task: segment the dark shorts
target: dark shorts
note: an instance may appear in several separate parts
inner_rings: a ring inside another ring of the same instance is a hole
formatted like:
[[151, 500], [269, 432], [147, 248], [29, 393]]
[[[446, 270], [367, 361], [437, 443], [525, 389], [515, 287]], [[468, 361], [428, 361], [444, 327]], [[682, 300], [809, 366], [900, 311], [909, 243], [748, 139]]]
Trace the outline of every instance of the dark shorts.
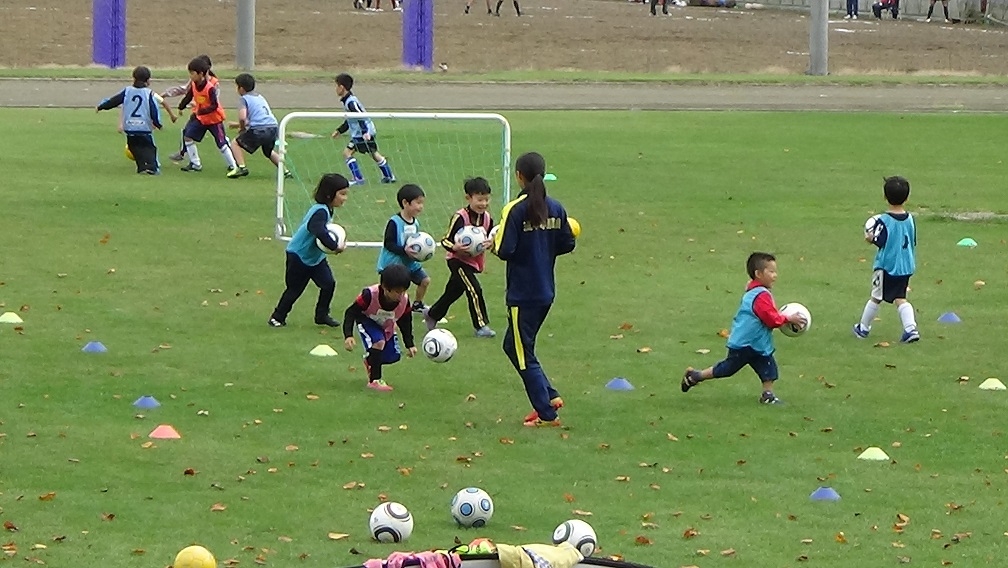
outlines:
[[228, 145], [229, 141], [226, 135], [223, 122], [211, 125], [204, 125], [197, 120], [190, 120], [185, 126], [183, 132], [184, 137], [198, 142], [202, 141], [206, 133], [210, 133], [213, 137], [219, 149]]
[[401, 352], [399, 348], [398, 337], [393, 334], [391, 338], [387, 338], [384, 330], [373, 320], [368, 319], [356, 326], [361, 339], [365, 351], [369, 351], [376, 342], [385, 341], [382, 360], [383, 364], [391, 364], [400, 360], [401, 356]]
[[716, 379], [732, 376], [747, 365], [755, 371], [761, 381], [776, 381], [778, 377], [778, 369], [776, 361], [772, 354], [767, 355], [760, 353], [749, 347], [736, 348], [728, 348], [728, 353], [725, 359], [716, 364], [713, 368], [713, 375]]
[[372, 154], [378, 151], [378, 146], [376, 141], [376, 137], [373, 136], [371, 140], [365, 140], [362, 138], [354, 138], [347, 144], [346, 148], [356, 152]]
[[241, 148], [252, 155], [261, 148], [263, 155], [269, 158], [275, 148], [278, 132], [278, 127], [253, 127], [245, 130], [237, 136], [236, 141]]
[[894, 276], [890, 275], [883, 270], [879, 269], [874, 271], [872, 277], [872, 283], [871, 296], [873, 300], [889, 303], [893, 303], [896, 299], [906, 299], [910, 276]]

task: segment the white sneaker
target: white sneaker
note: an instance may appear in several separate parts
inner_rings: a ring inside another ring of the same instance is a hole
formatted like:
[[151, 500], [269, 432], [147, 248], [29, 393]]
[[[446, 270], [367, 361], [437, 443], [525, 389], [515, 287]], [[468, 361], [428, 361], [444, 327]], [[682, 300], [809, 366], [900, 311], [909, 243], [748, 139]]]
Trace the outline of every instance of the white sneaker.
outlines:
[[852, 16], [848, 14], [849, 15], [845, 15], [844, 18], [846, 20], [848, 20], [852, 18]]
[[856, 14], [852, 16], [852, 19], [857, 20], [858, 18], [858, 14], [857, 16]]
[[929, 23], [931, 22], [931, 18], [927, 18], [926, 17], [925, 22]]

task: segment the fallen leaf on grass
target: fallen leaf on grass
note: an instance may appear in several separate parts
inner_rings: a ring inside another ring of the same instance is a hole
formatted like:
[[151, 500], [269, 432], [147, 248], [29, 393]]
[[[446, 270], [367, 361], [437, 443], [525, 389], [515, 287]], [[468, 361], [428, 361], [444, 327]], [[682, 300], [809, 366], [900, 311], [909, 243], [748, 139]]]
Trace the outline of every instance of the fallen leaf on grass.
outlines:
[[628, 322], [623, 322], [619, 327], [619, 329], [626, 331], [632, 329], [634, 325]]
[[736, 550], [732, 548], [721, 550], [720, 554], [725, 557], [731, 556], [735, 554]]
[[890, 347], [890, 343], [885, 341], [884, 341], [874, 344], [874, 347], [883, 348], [885, 348]]
[[291, 444], [286, 446], [285, 445], [285, 450], [288, 451], [298, 451], [299, 447], [296, 445]]
[[619, 340], [624, 338], [624, 335], [622, 334], [617, 334], [613, 335], [610, 335], [609, 338], [613, 340]]
[[565, 502], [569, 503], [573, 503], [576, 499], [575, 499], [574, 495], [573, 495], [569, 493], [565, 493], [563, 497], [564, 497]]
[[360, 454], [360, 457], [364, 459], [369, 459], [374, 457], [374, 454], [369, 452], [364, 453]]
[[803, 544], [811, 544], [813, 543], [813, 539], [807, 538], [808, 539], [803, 539], [800, 541], [802, 545]]
[[617, 476], [614, 481], [623, 482], [627, 482], [631, 481], [629, 476], [624, 476], [620, 475], [622, 476]]
[[683, 533], [683, 539], [690, 539], [699, 536], [699, 531], [692, 527], [688, 527]]
[[318, 395], [312, 394], [307, 394], [306, 397], [306, 399], [311, 401], [318, 400], [319, 400], [320, 397]]
[[591, 516], [594, 514], [590, 511], [583, 510], [577, 509], [575, 509], [571, 512], [576, 516], [581, 516], [586, 517]]
[[641, 523], [641, 527], [645, 529], [654, 529], [659, 528], [659, 525], [653, 522], [645, 521]]
[[221, 512], [226, 510], [227, 506], [222, 503], [217, 502], [219, 503], [215, 503], [210, 507], [210, 511], [215, 512]]
[[351, 535], [345, 533], [329, 532], [327, 535], [328, 539], [335, 541], [342, 540], [347, 538]]
[[710, 349], [703, 348], [695, 350], [697, 351], [695, 352], [699, 354], [705, 355], [710, 353]]
[[184, 477], [185, 476], [195, 476], [198, 472], [198, 471], [192, 468], [186, 468], [183, 472]]
[[136, 555], [137, 556], [145, 554], [145, 549], [141, 549], [137, 548], [139, 549], [133, 549], [131, 552], [132, 555]]
[[511, 528], [512, 529], [516, 531], [523, 531], [527, 530], [527, 528], [523, 526], [519, 525], [512, 525]]
[[717, 332], [717, 336], [718, 336], [722, 338], [728, 338], [730, 334], [728, 330], [726, 329], [721, 329], [721, 330]]
[[501, 444], [508, 445], [512, 445], [514, 444], [514, 440], [509, 438], [500, 438], [499, 441]]
[[38, 496], [40, 497], [37, 498], [41, 501], [50, 501], [54, 499], [56, 495], [56, 492], [49, 492]]
[[906, 547], [907, 546], [903, 543], [899, 541], [895, 541], [890, 544], [894, 548], [899, 548], [901, 549]]
[[641, 353], [644, 354], [652, 352], [652, 348], [647, 346], [643, 346], [636, 349], [637, 353]]
[[101, 516], [102, 520], [106, 521], [110, 521], [114, 520], [116, 514], [112, 513], [103, 513]]
[[3, 527], [4, 529], [10, 532], [17, 532], [19, 529], [14, 523], [8, 520], [3, 522]]
[[348, 490], [358, 488], [363, 488], [365, 484], [355, 481], [351, 481], [342, 485], [342, 489]]
[[708, 549], [697, 549], [695, 553], [699, 556], [706, 556], [709, 554], [710, 550]]
[[635, 544], [641, 546], [645, 546], [653, 544], [653, 541], [649, 538], [643, 535], [638, 535], [635, 539]]
[[391, 431], [391, 427], [390, 427], [386, 425], [382, 425], [377, 427], [377, 431], [381, 432], [386, 433]]
[[835, 541], [838, 543], [842, 544], [846, 544], [848, 542], [843, 531], [839, 532], [835, 535]]

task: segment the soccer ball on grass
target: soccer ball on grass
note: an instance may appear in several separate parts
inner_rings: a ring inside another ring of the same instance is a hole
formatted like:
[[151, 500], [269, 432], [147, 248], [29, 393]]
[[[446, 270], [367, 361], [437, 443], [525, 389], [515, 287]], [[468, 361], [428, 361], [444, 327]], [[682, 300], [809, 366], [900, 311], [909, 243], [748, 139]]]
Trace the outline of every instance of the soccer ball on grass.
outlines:
[[373, 538], [379, 542], [388, 543], [397, 543], [407, 540], [412, 532], [414, 523], [411, 513], [405, 506], [396, 502], [386, 502], [375, 508], [370, 516], [369, 529]]
[[193, 545], [183, 549], [177, 554], [173, 563], [173, 568], [216, 568], [217, 565], [216, 560], [212, 553], [204, 547], [197, 545]]
[[489, 494], [480, 488], [468, 487], [457, 492], [451, 502], [451, 514], [458, 525], [468, 528], [473, 527], [477, 528], [485, 526], [493, 514], [493, 502]]
[[449, 330], [441, 328], [435, 328], [427, 333], [423, 338], [421, 346], [423, 351], [428, 358], [435, 362], [443, 363], [451, 359], [455, 353], [458, 345], [455, 337]]
[[585, 557], [591, 556], [594, 552], [597, 545], [597, 538], [594, 529], [585, 521], [578, 519], [571, 519], [557, 526], [553, 533], [552, 540], [554, 545], [558, 545], [564, 542], [568, 542], [577, 549]]

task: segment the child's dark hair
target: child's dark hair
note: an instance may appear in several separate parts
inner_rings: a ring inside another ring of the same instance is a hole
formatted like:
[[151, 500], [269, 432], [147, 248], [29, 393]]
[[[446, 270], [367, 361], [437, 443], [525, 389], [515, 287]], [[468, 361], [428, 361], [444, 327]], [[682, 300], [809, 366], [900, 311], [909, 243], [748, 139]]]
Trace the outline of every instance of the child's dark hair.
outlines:
[[776, 260], [775, 256], [769, 253], [759, 252], [754, 252], [747, 258], [746, 268], [749, 278], [755, 278], [755, 272], [765, 269], [768, 263]]
[[328, 205], [332, 202], [337, 192], [349, 187], [349, 182], [343, 175], [336, 173], [323, 174], [318, 184], [314, 194], [314, 199], [316, 203]]
[[212, 70], [212, 62], [209, 56], [204, 54], [197, 56], [198, 59], [202, 59], [206, 64], [208, 70], [207, 74], [216, 78], [216, 74]]
[[411, 274], [405, 265], [397, 264], [391, 264], [381, 271], [380, 278], [380, 286], [386, 290], [404, 290], [408, 289], [411, 283]]
[[546, 171], [546, 163], [544, 157], [536, 152], [529, 152], [522, 155], [516, 160], [515, 167], [517, 171], [527, 183], [523, 189], [527, 197], [528, 203], [525, 220], [532, 227], [540, 227], [545, 225], [548, 215], [548, 209], [546, 201], [546, 190], [543, 179]]
[[341, 73], [335, 77], [335, 83], [343, 87], [348, 91], [351, 91], [353, 86], [354, 81], [351, 75], [345, 73]]
[[406, 184], [401, 187], [397, 193], [397, 202], [401, 209], [404, 207], [404, 202], [411, 202], [420, 197], [424, 197], [425, 193], [419, 185], [413, 184]]
[[891, 176], [884, 179], [884, 194], [887, 201], [890, 205], [903, 205], [908, 199], [910, 192], [910, 186], [909, 181], [901, 176]]
[[246, 73], [242, 73], [235, 77], [235, 84], [242, 89], [247, 92], [251, 92], [255, 90], [256, 82], [254, 78], [251, 74]]
[[137, 66], [132, 73], [132, 77], [134, 81], [134, 87], [145, 87], [151, 79], [151, 72], [149, 68], [145, 66]]
[[491, 194], [491, 188], [487, 180], [483, 177], [467, 178], [464, 183], [464, 190], [466, 194], [470, 196], [477, 195], [487, 195]]
[[210, 70], [210, 64], [208, 63], [208, 59], [209, 58], [205, 59], [201, 56], [193, 59], [189, 62], [187, 69], [191, 72], [195, 72], [206, 75]]

